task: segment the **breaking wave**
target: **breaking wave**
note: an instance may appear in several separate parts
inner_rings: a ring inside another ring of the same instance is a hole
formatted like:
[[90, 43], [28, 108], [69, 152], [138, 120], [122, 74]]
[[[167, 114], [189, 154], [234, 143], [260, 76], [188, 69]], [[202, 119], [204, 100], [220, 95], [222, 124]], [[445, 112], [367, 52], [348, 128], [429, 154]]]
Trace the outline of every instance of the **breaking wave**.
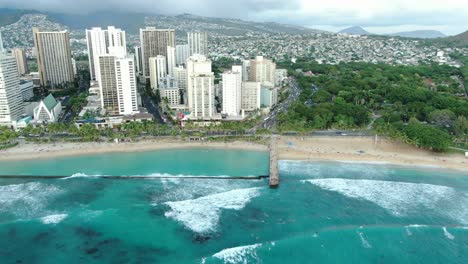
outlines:
[[54, 197], [63, 192], [56, 186], [35, 182], [12, 185], [0, 186], [0, 212], [12, 213], [17, 216], [23, 218], [33, 218], [42, 215], [48, 204], [49, 200], [54, 198]]
[[44, 224], [57, 224], [61, 222], [69, 216], [66, 214], [54, 214], [56, 215], [52, 215], [46, 216], [41, 218], [41, 222]]
[[238, 189], [220, 193], [213, 194], [194, 199], [164, 203], [172, 209], [164, 214], [166, 217], [171, 218], [184, 224], [189, 229], [198, 233], [203, 233], [215, 231], [220, 219], [221, 213], [223, 209], [230, 210], [240, 210], [244, 208], [246, 204], [250, 202], [251, 199], [260, 195], [260, 188], [251, 188], [247, 189]]
[[367, 200], [385, 209], [395, 216], [405, 216], [415, 212], [423, 208], [433, 210], [444, 216], [460, 222], [464, 224], [468, 222], [468, 209], [465, 204], [468, 204], [468, 196], [464, 193], [460, 194], [456, 189], [449, 187], [436, 185], [417, 183], [411, 183], [384, 181], [366, 180], [354, 180], [334, 178], [328, 179], [316, 179], [303, 181], [314, 185], [326, 190], [336, 192], [351, 198]]
[[330, 175], [346, 175], [350, 178], [355, 178], [382, 179], [394, 173], [392, 168], [381, 163], [377, 164], [362, 163], [336, 162], [331, 163], [329, 162], [321, 162], [315, 163], [304, 161], [299, 161], [279, 160], [279, 168], [280, 174], [290, 176], [305, 178], [326, 178]]
[[441, 228], [443, 229], [444, 234], [447, 238], [451, 240], [455, 239], [454, 235], [453, 235], [448, 231], [446, 227]]
[[213, 257], [221, 260], [225, 263], [228, 264], [237, 264], [242, 263], [246, 264], [249, 263], [253, 263], [248, 259], [253, 259], [257, 261], [259, 260], [257, 255], [256, 253], [256, 249], [261, 246], [263, 245], [261, 244], [255, 244], [253, 245], [236, 247], [232, 248], [225, 249], [213, 255]]

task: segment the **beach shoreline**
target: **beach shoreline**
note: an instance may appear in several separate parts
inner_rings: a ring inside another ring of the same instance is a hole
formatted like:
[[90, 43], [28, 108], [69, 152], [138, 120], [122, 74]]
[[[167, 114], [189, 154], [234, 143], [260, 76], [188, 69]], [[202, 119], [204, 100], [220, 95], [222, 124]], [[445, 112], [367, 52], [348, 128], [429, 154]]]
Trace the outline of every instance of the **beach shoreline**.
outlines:
[[[443, 154], [431, 152], [391, 140], [371, 137], [299, 137], [281, 136], [278, 141], [278, 154], [280, 160], [320, 162], [320, 161], [354, 163], [409, 166], [416, 167], [450, 169], [468, 171], [468, 160], [461, 154]], [[13, 161], [45, 159], [111, 153], [152, 152], [150, 151], [185, 149], [216, 149], [258, 151], [268, 151], [268, 145], [246, 141], [218, 142], [201, 141], [197, 142], [188, 142], [163, 139], [165, 140], [154, 140], [129, 143], [49, 143], [45, 144], [23, 143], [16, 147], [0, 151], [0, 161]]]

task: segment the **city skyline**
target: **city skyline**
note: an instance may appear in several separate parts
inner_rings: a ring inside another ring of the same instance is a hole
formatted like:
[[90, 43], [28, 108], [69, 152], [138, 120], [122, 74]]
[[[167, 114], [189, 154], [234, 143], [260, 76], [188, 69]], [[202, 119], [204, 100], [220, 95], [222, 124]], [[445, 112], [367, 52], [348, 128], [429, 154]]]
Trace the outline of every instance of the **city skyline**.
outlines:
[[327, 1], [305, 0], [282, 1], [276, 0], [245, 0], [226, 3], [209, 0], [189, 1], [183, 1], [178, 5], [174, 5], [169, 1], [165, 0], [154, 3], [148, 0], [137, 0], [130, 3], [118, 0], [109, 0], [96, 3], [92, 1], [71, 1], [67, 0], [59, 1], [46, 0], [37, 3], [27, 0], [14, 1], [10, 0], [0, 0], [0, 7], [11, 8], [34, 9], [45, 11], [83, 14], [108, 10], [109, 6], [118, 12], [137, 12], [153, 14], [172, 14], [191, 13], [197, 15], [234, 18], [256, 21], [285, 23], [326, 30], [337, 31], [346, 27], [356, 25], [361, 26], [375, 33], [382, 34], [393, 32], [431, 29], [441, 31], [448, 35], [454, 35], [465, 31], [468, 24], [468, 6], [461, 0], [448, 0], [443, 2], [431, 0], [427, 1], [418, 0], [414, 1], [405, 1], [401, 0], [393, 1], [386, 0], [382, 1], [356, 0], [344, 2], [336, 0]]

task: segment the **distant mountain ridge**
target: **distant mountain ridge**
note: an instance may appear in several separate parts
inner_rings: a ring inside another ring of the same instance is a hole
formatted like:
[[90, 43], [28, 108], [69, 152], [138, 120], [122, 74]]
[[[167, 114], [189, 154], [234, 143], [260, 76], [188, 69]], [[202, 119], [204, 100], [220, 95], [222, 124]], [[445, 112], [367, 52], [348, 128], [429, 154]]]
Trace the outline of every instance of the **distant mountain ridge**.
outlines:
[[394, 36], [410, 38], [421, 38], [425, 39], [442, 38], [447, 37], [446, 35], [439, 31], [433, 30], [415, 30], [417, 31], [398, 32], [399, 33], [388, 34], [388, 36]]
[[354, 27], [350, 27], [342, 30], [338, 33], [340, 33], [354, 35], [370, 35], [372, 34], [368, 32], [361, 27], [359, 26], [352, 26]]
[[260, 33], [264, 32], [277, 33], [306, 33], [323, 32], [321, 31], [299, 26], [282, 24], [273, 22], [254, 22], [237, 19], [203, 17], [190, 14], [183, 14], [174, 16], [143, 13], [105, 12], [97, 12], [83, 15], [75, 14], [68, 14], [48, 12], [44, 12], [33, 10], [25, 10], [0, 8], [0, 27], [14, 23], [20, 19], [22, 15], [29, 14], [43, 14], [47, 16], [50, 21], [61, 24], [68, 28], [80, 30], [98, 26], [104, 27], [110, 25], [122, 28], [130, 33], [137, 33], [139, 29], [149, 25], [164, 28], [180, 28], [183, 24], [186, 30], [193, 30], [196, 28], [190, 28], [191, 24], [198, 27], [197, 29], [210, 32], [231, 34], [236, 35], [251, 32], [255, 32]]

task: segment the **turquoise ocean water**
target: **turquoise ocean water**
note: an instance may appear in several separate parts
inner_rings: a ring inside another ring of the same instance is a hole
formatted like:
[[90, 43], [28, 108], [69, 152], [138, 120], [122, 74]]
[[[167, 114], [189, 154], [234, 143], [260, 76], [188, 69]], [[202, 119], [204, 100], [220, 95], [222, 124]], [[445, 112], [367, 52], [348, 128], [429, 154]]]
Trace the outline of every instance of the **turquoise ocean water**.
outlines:
[[0, 179], [0, 263], [254, 263], [468, 263], [468, 177], [467, 173], [428, 169], [405, 168], [387, 165], [376, 165], [345, 163], [313, 163], [290, 161], [280, 161], [281, 187], [276, 190], [268, 189], [268, 179], [251, 181], [235, 180], [156, 179], [121, 180], [101, 179], [98, 175], [140, 176], [159, 175], [188, 176], [244, 176], [268, 174], [268, 153], [259, 152], [208, 150], [171, 150], [155, 152], [111, 154], [16, 162], [0, 162], [0, 175], [53, 175], [74, 176], [66, 179]]

